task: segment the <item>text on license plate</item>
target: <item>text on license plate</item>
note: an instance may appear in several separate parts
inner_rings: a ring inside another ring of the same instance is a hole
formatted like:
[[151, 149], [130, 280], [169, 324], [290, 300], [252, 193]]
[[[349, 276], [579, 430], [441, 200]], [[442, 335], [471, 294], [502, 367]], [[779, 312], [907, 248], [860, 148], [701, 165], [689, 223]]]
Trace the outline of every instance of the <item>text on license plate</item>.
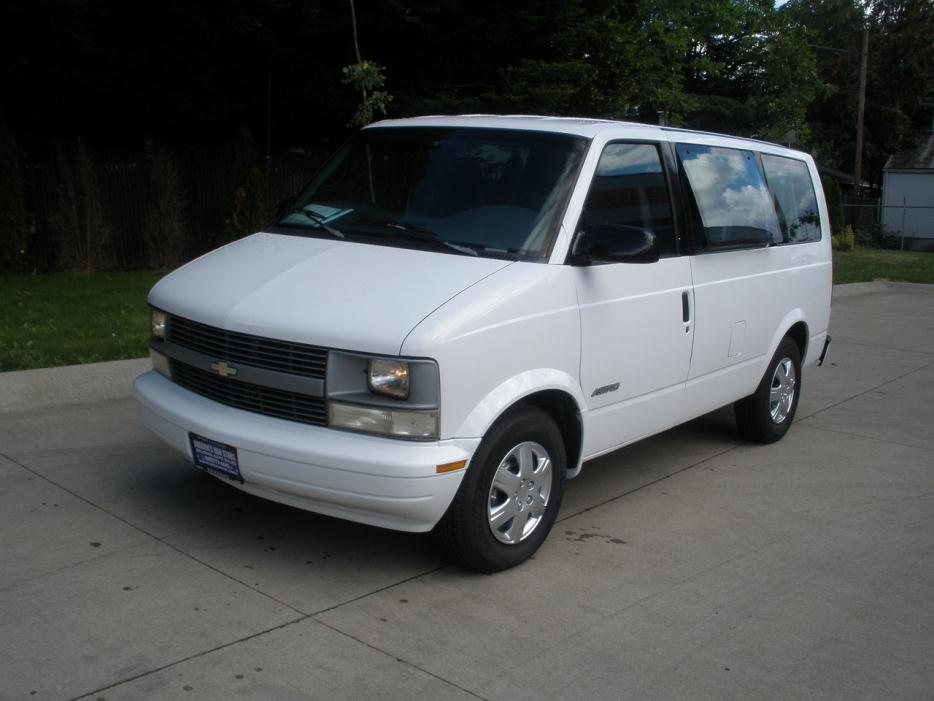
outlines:
[[232, 480], [243, 481], [239, 468], [237, 452], [237, 448], [191, 433], [189, 435], [194, 463], [198, 466], [214, 474], [227, 477]]

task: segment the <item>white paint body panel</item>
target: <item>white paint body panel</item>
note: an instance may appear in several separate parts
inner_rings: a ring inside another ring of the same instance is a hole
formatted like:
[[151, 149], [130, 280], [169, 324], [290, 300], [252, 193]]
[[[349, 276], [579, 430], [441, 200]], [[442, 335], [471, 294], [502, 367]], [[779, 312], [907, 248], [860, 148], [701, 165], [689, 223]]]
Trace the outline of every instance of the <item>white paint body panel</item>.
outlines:
[[258, 233], [223, 247], [189, 263], [157, 283], [150, 295], [150, 304], [175, 314], [228, 330], [334, 348], [397, 355], [404, 336], [426, 315], [468, 286], [507, 265], [507, 261], [458, 256], [317, 238]]
[[[275, 234], [258, 234], [210, 253], [164, 278], [151, 292], [150, 303], [172, 313], [229, 330], [359, 352], [435, 359], [440, 371], [440, 440], [420, 443], [354, 434], [261, 416], [218, 404], [181, 388], [153, 372], [140, 377], [134, 385], [143, 423], [190, 459], [189, 431], [238, 447], [247, 491], [302, 508], [379, 526], [416, 531], [430, 529], [449, 507], [465, 470], [435, 475], [436, 465], [469, 459], [496, 418], [523, 398], [546, 389], [564, 393], [577, 406], [583, 432], [582, 451], [568, 473], [576, 475], [582, 461], [690, 419], [752, 393], [781, 338], [796, 321], [806, 323], [810, 334], [804, 364], [815, 363], [828, 331], [831, 287], [829, 220], [812, 159], [773, 145], [642, 125], [586, 120], [478, 116], [422, 118], [378, 123], [369, 128], [435, 126], [515, 128], [576, 134], [592, 140], [547, 264], [516, 262]], [[615, 139], [704, 143], [797, 157], [806, 161], [817, 191], [823, 229], [821, 242], [666, 258], [654, 264], [616, 264], [575, 267], [564, 264], [603, 145]], [[682, 317], [682, 294], [687, 292], [691, 312], [687, 323]], [[618, 383], [617, 389], [593, 393]]]
[[[581, 381], [587, 400], [587, 410], [584, 455], [598, 454], [677, 424], [681, 421], [683, 390], [690, 366], [694, 324], [684, 323], [682, 313], [682, 294], [691, 292], [691, 270], [689, 257], [671, 257], [650, 265], [614, 264], [574, 268], [580, 308], [582, 344]], [[594, 396], [594, 391], [617, 383], [620, 388]]]
[[568, 266], [554, 266], [531, 263], [515, 263], [478, 283], [434, 312], [415, 328], [402, 345], [402, 355], [435, 358], [441, 370], [441, 437], [481, 437], [501, 413], [523, 396], [546, 389], [562, 389], [582, 403], [579, 379], [580, 347], [580, 321], [574, 285], [576, 270]]
[[[693, 357], [685, 397], [685, 418], [697, 416], [717, 408], [751, 392], [755, 388], [784, 333], [797, 321], [806, 321], [813, 332], [826, 332], [829, 319], [830, 261], [823, 240], [818, 242], [691, 256], [696, 310], [696, 326]], [[741, 350], [733, 356], [730, 352], [735, 325], [743, 325]]]
[[189, 431], [237, 447], [240, 469], [246, 483], [229, 482], [234, 486], [266, 498], [332, 516], [398, 530], [429, 531], [447, 508], [463, 477], [464, 470], [436, 475], [436, 465], [469, 459], [479, 441], [470, 439], [421, 443], [366, 436], [270, 418], [219, 404], [181, 388], [152, 370], [138, 377], [134, 386], [140, 420], [168, 444], [191, 460]]

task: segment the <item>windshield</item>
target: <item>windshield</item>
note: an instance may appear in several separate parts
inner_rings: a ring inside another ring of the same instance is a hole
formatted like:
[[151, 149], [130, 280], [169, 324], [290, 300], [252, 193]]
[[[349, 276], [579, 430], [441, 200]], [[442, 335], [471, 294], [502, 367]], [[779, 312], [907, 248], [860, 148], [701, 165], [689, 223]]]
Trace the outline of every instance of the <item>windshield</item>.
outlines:
[[584, 138], [552, 133], [472, 128], [389, 127], [363, 130], [337, 152], [279, 220], [278, 225], [312, 234], [395, 245], [425, 247], [455, 254], [505, 257], [520, 260], [542, 260], [548, 255], [587, 144]]

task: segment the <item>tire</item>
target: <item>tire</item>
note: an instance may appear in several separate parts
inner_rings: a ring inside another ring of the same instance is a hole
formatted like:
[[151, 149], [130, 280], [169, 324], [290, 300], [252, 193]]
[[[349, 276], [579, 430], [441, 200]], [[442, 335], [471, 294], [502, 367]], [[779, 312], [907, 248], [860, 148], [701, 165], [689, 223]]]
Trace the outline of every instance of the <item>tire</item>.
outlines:
[[801, 390], [801, 360], [799, 348], [793, 340], [786, 336], [780, 343], [763, 377], [754, 393], [734, 404], [734, 411], [738, 429], [741, 435], [751, 441], [763, 443], [772, 443], [782, 438], [787, 432], [794, 418]]
[[520, 406], [506, 414], [493, 425], [481, 442], [452, 503], [434, 531], [437, 539], [453, 558], [468, 568], [488, 574], [512, 567], [530, 558], [545, 540], [555, 521], [563, 495], [566, 466], [566, 456], [563, 438], [556, 424], [546, 412], [534, 406]]

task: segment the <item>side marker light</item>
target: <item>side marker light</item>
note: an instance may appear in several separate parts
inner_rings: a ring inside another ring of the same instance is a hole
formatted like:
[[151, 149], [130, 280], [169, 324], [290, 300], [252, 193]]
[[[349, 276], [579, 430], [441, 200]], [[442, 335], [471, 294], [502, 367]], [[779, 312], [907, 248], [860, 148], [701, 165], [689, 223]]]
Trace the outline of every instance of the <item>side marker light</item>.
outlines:
[[465, 460], [461, 460], [459, 461], [438, 465], [436, 469], [437, 474], [440, 474], [453, 471], [458, 470], [462, 468], [466, 465], [467, 461]]

